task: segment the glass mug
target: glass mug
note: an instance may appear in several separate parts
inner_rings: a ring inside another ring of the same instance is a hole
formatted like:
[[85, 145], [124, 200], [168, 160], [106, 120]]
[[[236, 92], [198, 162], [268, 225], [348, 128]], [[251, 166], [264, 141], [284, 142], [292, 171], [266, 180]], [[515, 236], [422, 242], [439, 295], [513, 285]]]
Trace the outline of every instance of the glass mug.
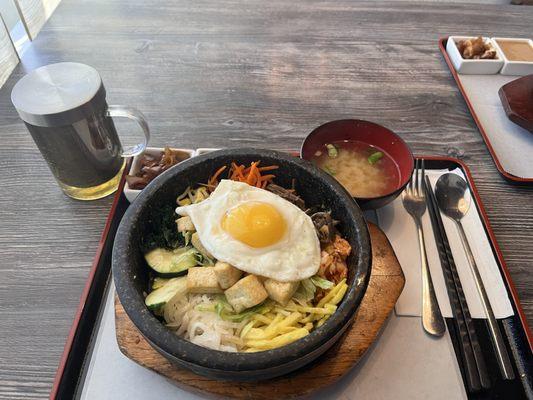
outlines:
[[[12, 93], [12, 101], [62, 190], [71, 197], [82, 200], [91, 200], [104, 197], [112, 193], [117, 189], [125, 164], [125, 158], [139, 154], [146, 148], [150, 135], [147, 123], [141, 112], [125, 106], [108, 106], [105, 97], [105, 90], [98, 72], [93, 68], [83, 64], [73, 63], [59, 63], [38, 68], [22, 78], [14, 87]], [[136, 121], [141, 127], [144, 134], [143, 140], [139, 144], [123, 149], [112, 118], [123, 117]]]

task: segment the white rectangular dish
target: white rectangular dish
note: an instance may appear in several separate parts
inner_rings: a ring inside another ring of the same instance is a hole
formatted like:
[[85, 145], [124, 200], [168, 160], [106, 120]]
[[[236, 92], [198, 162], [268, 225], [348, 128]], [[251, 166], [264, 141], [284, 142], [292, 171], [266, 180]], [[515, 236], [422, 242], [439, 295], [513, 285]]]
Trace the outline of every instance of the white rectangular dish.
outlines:
[[[139, 172], [140, 168], [140, 161], [143, 155], [158, 156], [165, 148], [147, 147], [144, 153], [142, 153], [134, 157], [132, 163], [130, 170], [130, 175], [135, 175]], [[124, 187], [124, 193], [126, 197], [130, 203], [134, 201], [141, 191], [142, 190], [135, 189], [131, 189], [127, 181]], [[179, 157], [185, 160], [192, 157], [197, 153], [193, 150], [189, 149], [171, 148], [172, 151], [177, 153]]]
[[450, 36], [447, 41], [446, 50], [457, 72], [463, 74], [497, 74], [503, 66], [504, 64], [503, 58], [500, 50], [493, 44], [491, 38], [483, 37], [484, 42], [492, 45], [496, 51], [498, 59], [467, 59], [463, 58], [457, 45], [458, 41], [473, 38], [466, 36]]
[[208, 153], [219, 149], [215, 148], [198, 148], [196, 151], [195, 155], [200, 155]]
[[502, 48], [500, 44], [502, 42], [510, 42], [525, 43], [529, 45], [533, 51], [533, 40], [529, 39], [515, 38], [492, 38], [493, 43], [498, 52], [503, 56], [504, 64], [500, 72], [503, 75], [507, 75], [522, 76], [530, 74], [533, 74], [533, 61], [516, 61], [510, 60]]

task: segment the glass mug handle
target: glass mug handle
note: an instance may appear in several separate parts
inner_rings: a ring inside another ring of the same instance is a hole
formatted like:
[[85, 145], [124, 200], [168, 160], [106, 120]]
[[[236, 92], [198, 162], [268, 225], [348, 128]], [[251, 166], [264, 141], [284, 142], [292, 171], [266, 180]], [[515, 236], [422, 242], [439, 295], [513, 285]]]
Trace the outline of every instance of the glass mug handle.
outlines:
[[143, 141], [137, 144], [123, 149], [121, 156], [125, 158], [135, 156], [143, 152], [146, 148], [148, 142], [150, 138], [150, 133], [148, 125], [144, 116], [141, 112], [133, 108], [125, 106], [119, 105], [109, 105], [106, 112], [106, 117], [124, 117], [136, 121], [141, 127], [143, 131], [144, 135]]

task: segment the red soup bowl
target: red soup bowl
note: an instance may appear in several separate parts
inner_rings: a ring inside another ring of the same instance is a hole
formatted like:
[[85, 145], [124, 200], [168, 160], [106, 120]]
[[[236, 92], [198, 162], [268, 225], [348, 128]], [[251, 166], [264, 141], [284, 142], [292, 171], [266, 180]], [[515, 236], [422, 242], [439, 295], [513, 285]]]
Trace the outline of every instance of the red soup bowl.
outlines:
[[397, 134], [382, 126], [372, 122], [353, 119], [347, 119], [328, 122], [316, 128], [307, 136], [302, 145], [300, 152], [301, 159], [312, 160], [317, 151], [324, 151], [326, 144], [339, 141], [355, 141], [364, 143], [375, 147], [390, 157], [398, 167], [399, 177], [397, 185], [385, 194], [374, 197], [354, 197], [361, 208], [367, 210], [380, 208], [393, 201], [404, 189], [411, 178], [414, 167], [414, 158], [408, 146]]

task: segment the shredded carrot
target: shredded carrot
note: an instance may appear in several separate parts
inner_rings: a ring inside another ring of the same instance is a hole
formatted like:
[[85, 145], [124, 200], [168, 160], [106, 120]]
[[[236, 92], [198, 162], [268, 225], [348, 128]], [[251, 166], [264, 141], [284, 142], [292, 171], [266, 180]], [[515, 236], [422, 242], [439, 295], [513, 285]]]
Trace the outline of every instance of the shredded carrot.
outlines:
[[272, 166], [260, 167], [259, 170], [261, 172], [274, 170], [279, 168], [279, 166], [275, 165], [270, 165]]
[[222, 166], [222, 167], [218, 169], [214, 175], [212, 176], [212, 180], [216, 180], [221, 173], [226, 169], [226, 166]]
[[255, 170], [257, 169], [256, 164], [257, 163], [253, 162], [248, 173], [248, 175], [246, 179], [246, 183], [250, 184], [248, 185], [253, 185], [254, 181], [258, 178], [256, 178]]
[[[270, 171], [280, 168], [276, 165], [272, 165], [263, 167], [259, 167], [261, 161], [257, 161], [252, 163], [247, 167], [244, 165], [238, 165], [234, 162], [231, 163], [228, 172], [228, 178], [235, 181], [247, 183], [248, 184], [260, 188], [265, 188], [275, 177], [275, 175], [271, 174], [262, 175], [262, 172]], [[220, 175], [226, 170], [226, 166], [223, 166], [216, 171], [214, 175], [209, 178], [207, 186], [211, 191], [215, 189], [218, 184]]]
[[218, 178], [223, 171], [227, 168], [226, 166], [222, 166], [216, 171], [214, 175], [210, 177], [207, 183], [207, 188], [211, 191], [215, 189], [218, 184]]
[[271, 174], [269, 175], [265, 175], [260, 177], [261, 182], [262, 181], [266, 181], [271, 180], [276, 177], [274, 176], [276, 175]]

